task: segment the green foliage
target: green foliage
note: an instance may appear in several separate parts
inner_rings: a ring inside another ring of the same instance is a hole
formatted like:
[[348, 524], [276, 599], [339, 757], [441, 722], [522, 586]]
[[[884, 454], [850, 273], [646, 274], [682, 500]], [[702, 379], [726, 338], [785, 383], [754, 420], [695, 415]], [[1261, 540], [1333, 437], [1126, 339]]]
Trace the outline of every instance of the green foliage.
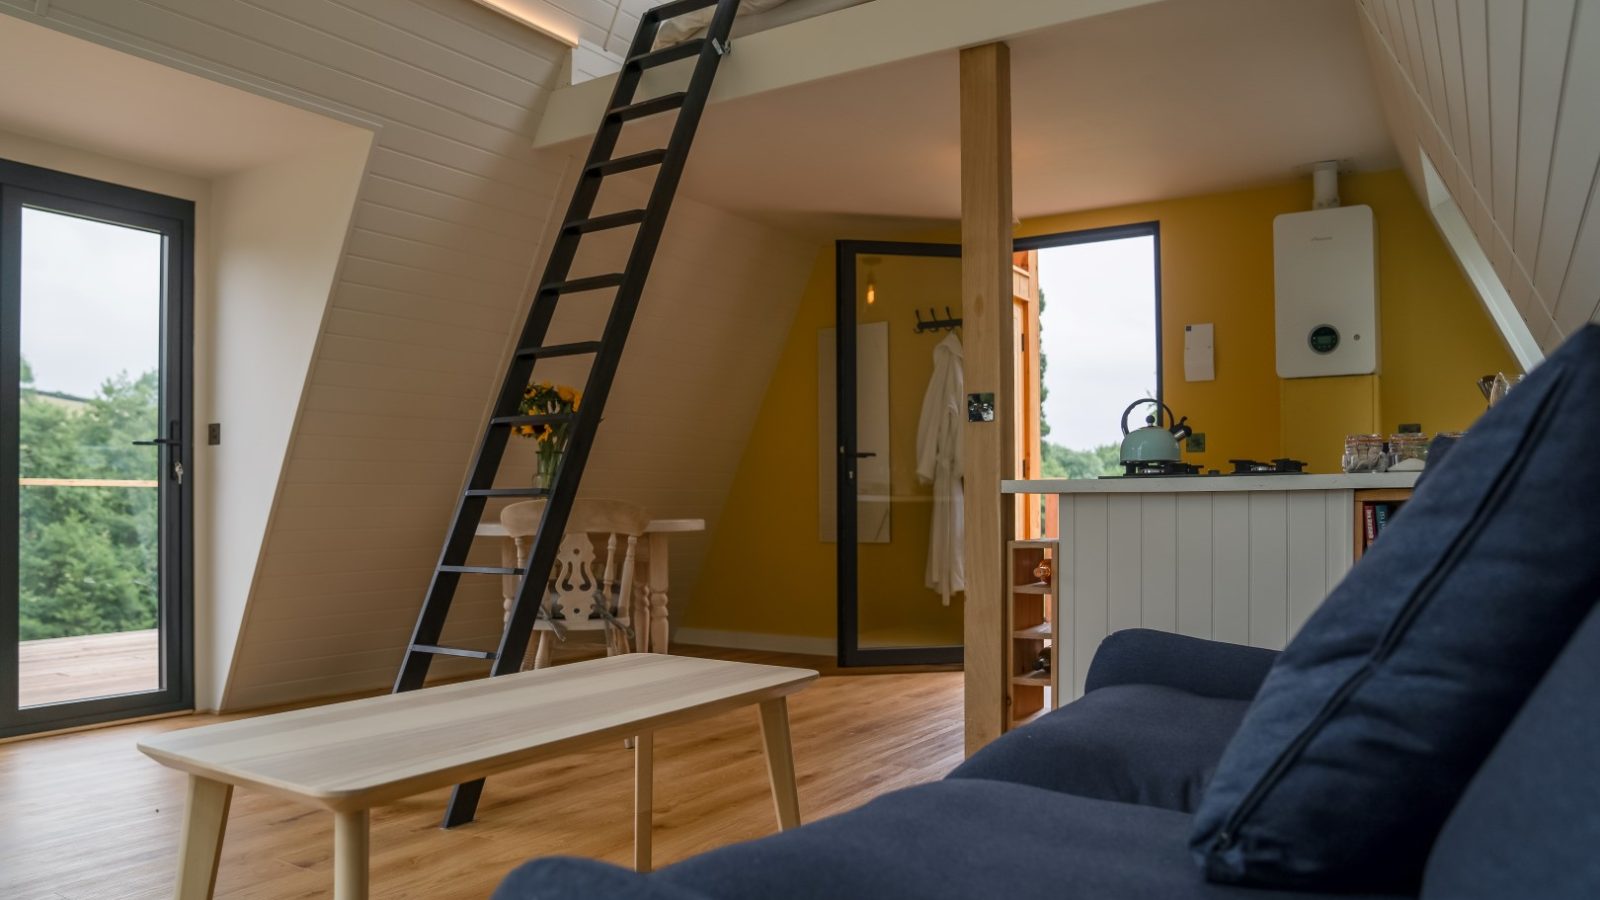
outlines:
[[[159, 579], [157, 490], [152, 487], [73, 487], [28, 485], [20, 488], [19, 637], [25, 640], [155, 628]], [[125, 374], [104, 382], [97, 396], [78, 407], [31, 391], [32, 373], [25, 361], [19, 420], [19, 474], [24, 478], [85, 479], [152, 481], [159, 477], [156, 448], [133, 446], [132, 442], [159, 433], [159, 381], [155, 371], [130, 380]]]
[[[1041, 407], [1040, 418], [1040, 438], [1048, 437], [1051, 432], [1050, 426], [1047, 420], [1044, 407], [1049, 395], [1048, 381], [1046, 377], [1048, 366], [1048, 360], [1042, 349], [1042, 339], [1039, 354], [1040, 384], [1041, 385], [1039, 402]], [[1043, 329], [1044, 313], [1046, 306], [1046, 295], [1042, 288], [1039, 292], [1039, 319], [1041, 335]]]
[[1064, 478], [1079, 479], [1096, 478], [1106, 475], [1120, 474], [1122, 470], [1120, 463], [1120, 446], [1116, 444], [1103, 445], [1091, 450], [1074, 450], [1045, 441], [1042, 446], [1042, 476], [1046, 478]]

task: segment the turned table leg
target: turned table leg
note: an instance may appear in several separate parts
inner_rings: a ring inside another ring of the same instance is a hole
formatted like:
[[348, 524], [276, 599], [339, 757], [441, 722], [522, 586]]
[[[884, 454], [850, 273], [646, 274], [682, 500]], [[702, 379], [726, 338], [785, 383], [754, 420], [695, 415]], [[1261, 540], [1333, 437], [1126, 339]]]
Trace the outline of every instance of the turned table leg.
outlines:
[[173, 895], [179, 900], [209, 900], [213, 895], [233, 786], [190, 774], [188, 781], [187, 798], [180, 849], [177, 881]]
[[760, 703], [760, 720], [771, 787], [780, 830], [788, 830], [800, 826], [799, 805], [788, 718], [786, 697]]
[[651, 533], [649, 537], [649, 562], [647, 587], [650, 612], [648, 624], [649, 632], [648, 651], [657, 654], [669, 653], [669, 612], [668, 579], [669, 575], [668, 554], [669, 535], [665, 533]]
[[370, 814], [368, 810], [336, 811], [334, 835], [334, 900], [367, 900], [369, 894]]

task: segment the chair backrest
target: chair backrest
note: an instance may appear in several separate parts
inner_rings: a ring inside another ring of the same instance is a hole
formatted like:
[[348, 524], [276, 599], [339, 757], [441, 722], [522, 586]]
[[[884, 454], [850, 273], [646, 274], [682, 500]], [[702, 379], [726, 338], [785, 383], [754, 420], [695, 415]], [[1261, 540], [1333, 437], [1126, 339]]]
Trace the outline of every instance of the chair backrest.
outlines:
[[1600, 897], [1600, 610], [1592, 611], [1537, 687], [1465, 791], [1432, 848], [1422, 889], [1423, 900], [1496, 900], [1515, 896], [1556, 900]]
[[[648, 515], [636, 506], [619, 501], [580, 498], [574, 505], [547, 590], [550, 615], [564, 617], [572, 628], [597, 619], [597, 603], [603, 602], [610, 616], [626, 623], [631, 617], [637, 545], [648, 525]], [[516, 544], [518, 568], [525, 566], [545, 505], [543, 500], [512, 504], [502, 511], [500, 521]]]

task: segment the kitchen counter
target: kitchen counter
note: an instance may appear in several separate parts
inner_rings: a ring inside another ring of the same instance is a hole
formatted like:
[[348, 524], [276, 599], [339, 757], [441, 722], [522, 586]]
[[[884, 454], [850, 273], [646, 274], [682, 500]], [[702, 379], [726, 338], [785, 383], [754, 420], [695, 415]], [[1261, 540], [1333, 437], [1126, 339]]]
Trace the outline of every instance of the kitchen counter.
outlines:
[[1319, 474], [1240, 475], [1158, 476], [1091, 479], [1052, 479], [1008, 480], [1002, 481], [1002, 494], [1097, 494], [1212, 493], [1259, 491], [1347, 491], [1377, 489], [1409, 489], [1414, 487], [1421, 472], [1380, 473], [1323, 475]]
[[1391, 517], [1409, 495], [1420, 472], [1370, 474], [1236, 475], [1113, 478], [1088, 480], [1046, 479], [1002, 482], [1006, 494], [1044, 494], [1046, 532], [1056, 539], [1055, 665], [1059, 666], [1060, 703], [1081, 695], [1095, 650], [1106, 636], [1121, 629], [1142, 627], [1280, 650], [1352, 567], [1367, 537], [1364, 505], [1386, 504]]

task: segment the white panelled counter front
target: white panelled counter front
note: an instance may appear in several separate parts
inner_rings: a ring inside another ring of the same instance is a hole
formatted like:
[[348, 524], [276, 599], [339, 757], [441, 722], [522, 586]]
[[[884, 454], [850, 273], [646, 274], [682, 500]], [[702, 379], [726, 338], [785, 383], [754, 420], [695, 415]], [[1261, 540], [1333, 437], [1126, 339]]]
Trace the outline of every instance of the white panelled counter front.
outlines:
[[1122, 629], [1142, 627], [1279, 650], [1354, 564], [1358, 492], [1409, 490], [1416, 483], [1417, 473], [1342, 475], [1265, 475], [1113, 478], [1115, 479], [1003, 481], [1003, 493], [1058, 495], [1060, 548], [1055, 577], [1059, 593], [1056, 634], [1061, 644], [1055, 653], [1063, 696], [1054, 699], [1055, 706], [1080, 696], [1092, 654], [1106, 634]]

